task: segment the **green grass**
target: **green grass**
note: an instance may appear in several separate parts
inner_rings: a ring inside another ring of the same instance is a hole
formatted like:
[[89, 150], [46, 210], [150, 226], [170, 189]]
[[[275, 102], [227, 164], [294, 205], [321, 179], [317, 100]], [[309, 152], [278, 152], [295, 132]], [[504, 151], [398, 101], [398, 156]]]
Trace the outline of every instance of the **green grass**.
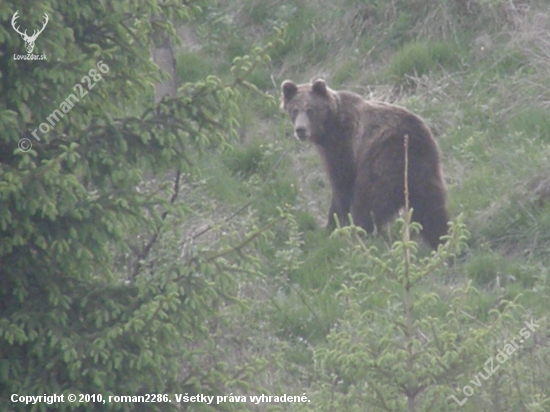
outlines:
[[403, 45], [392, 57], [386, 69], [386, 73], [389, 78], [399, 83], [406, 82], [406, 76], [421, 76], [438, 70], [442, 68], [458, 70], [460, 67], [460, 59], [461, 51], [459, 45], [454, 42], [434, 40], [417, 40]]
[[466, 265], [466, 272], [469, 278], [476, 282], [479, 286], [502, 287], [512, 283], [518, 283], [523, 287], [532, 287], [534, 279], [529, 268], [519, 262], [512, 259], [508, 260], [503, 256], [496, 252], [491, 251], [487, 252], [478, 252], [473, 255]]
[[342, 62], [337, 62], [338, 64], [330, 80], [332, 88], [336, 89], [340, 89], [344, 83], [348, 82], [352, 82], [354, 78], [360, 77], [360, 63], [356, 57], [354, 56]]
[[536, 106], [532, 106], [530, 107], [520, 108], [511, 118], [508, 122], [509, 128], [515, 131], [524, 133], [525, 136], [535, 137], [541, 139], [542, 142], [546, 143], [550, 143], [550, 113], [547, 109]]
[[246, 179], [259, 171], [260, 165], [265, 156], [264, 154], [263, 145], [258, 141], [254, 141], [243, 147], [234, 147], [223, 154], [223, 162], [232, 174], [240, 177]]
[[225, 204], [232, 205], [239, 204], [246, 196], [248, 192], [248, 189], [243, 181], [232, 174], [225, 165], [219, 163], [219, 159], [214, 159], [216, 160], [208, 162], [206, 169], [208, 176], [203, 179], [205, 188], [213, 198]]
[[213, 57], [199, 51], [192, 51], [185, 50], [178, 52], [176, 58], [176, 69], [179, 83], [193, 82], [204, 79], [208, 74], [213, 72], [216, 67], [216, 63]]

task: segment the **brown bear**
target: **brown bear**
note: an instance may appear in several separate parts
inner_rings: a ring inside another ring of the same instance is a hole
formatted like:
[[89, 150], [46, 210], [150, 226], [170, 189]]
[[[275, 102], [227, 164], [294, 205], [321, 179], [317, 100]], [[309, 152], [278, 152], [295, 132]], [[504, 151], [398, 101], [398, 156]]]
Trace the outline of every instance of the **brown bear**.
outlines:
[[352, 216], [354, 223], [370, 233], [379, 228], [399, 212], [405, 203], [404, 186], [404, 137], [408, 134], [408, 177], [409, 203], [413, 211], [413, 220], [422, 225], [422, 236], [433, 249], [437, 249], [441, 236], [448, 233], [448, 214], [446, 208], [446, 190], [442, 174], [438, 146], [425, 122], [404, 108], [383, 102], [367, 101], [353, 92], [331, 90], [323, 79], [315, 79], [312, 83], [297, 85], [288, 79], [282, 83], [282, 108], [288, 112], [293, 123], [295, 136], [300, 140], [309, 140], [315, 144], [325, 165], [332, 188], [332, 197], [327, 228], [332, 231], [335, 227], [335, 214], [341, 224], [348, 224], [348, 212]]

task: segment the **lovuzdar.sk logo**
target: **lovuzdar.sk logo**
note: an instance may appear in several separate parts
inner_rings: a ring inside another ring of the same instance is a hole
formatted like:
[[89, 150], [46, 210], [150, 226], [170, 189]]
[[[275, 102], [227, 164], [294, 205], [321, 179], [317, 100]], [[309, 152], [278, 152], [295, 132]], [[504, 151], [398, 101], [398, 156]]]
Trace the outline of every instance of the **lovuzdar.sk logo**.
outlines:
[[42, 32], [45, 28], [49, 20], [48, 14], [44, 13], [43, 20], [43, 24], [41, 29], [34, 30], [32, 35], [28, 35], [26, 30], [23, 32], [20, 31], [19, 27], [16, 26], [16, 21], [18, 17], [18, 11], [16, 11], [13, 16], [11, 21], [13, 29], [21, 36], [25, 43], [25, 47], [27, 51], [27, 55], [18, 55], [14, 54], [14, 60], [46, 60], [47, 58], [45, 54], [39, 55], [32, 54], [35, 44], [37, 38]]

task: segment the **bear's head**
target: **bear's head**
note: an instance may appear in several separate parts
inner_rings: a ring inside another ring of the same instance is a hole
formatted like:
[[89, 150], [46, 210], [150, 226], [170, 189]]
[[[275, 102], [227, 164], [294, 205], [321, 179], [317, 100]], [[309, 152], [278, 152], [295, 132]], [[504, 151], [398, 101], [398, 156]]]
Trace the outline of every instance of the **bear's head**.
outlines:
[[281, 107], [289, 114], [293, 124], [295, 137], [301, 140], [309, 140], [315, 142], [321, 141], [330, 127], [334, 122], [337, 110], [337, 100], [336, 93], [328, 87], [323, 79], [315, 79], [312, 83], [297, 85], [293, 82], [289, 80], [285, 80], [281, 85], [282, 93]]

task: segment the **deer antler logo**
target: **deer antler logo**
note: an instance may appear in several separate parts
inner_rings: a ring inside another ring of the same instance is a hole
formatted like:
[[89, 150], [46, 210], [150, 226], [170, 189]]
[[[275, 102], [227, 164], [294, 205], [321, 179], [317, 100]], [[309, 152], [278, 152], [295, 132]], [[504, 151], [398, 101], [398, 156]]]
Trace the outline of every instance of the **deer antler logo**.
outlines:
[[49, 20], [48, 16], [45, 12], [44, 17], [44, 22], [42, 28], [39, 30], [34, 30], [33, 35], [29, 37], [26, 33], [26, 29], [23, 34], [15, 24], [18, 17], [18, 12], [17, 10], [13, 16], [11, 23], [14, 30], [19, 34], [20, 34], [25, 42], [25, 46], [28, 54], [31, 54], [35, 45], [35, 42], [39, 34], [43, 31], [47, 24]]

